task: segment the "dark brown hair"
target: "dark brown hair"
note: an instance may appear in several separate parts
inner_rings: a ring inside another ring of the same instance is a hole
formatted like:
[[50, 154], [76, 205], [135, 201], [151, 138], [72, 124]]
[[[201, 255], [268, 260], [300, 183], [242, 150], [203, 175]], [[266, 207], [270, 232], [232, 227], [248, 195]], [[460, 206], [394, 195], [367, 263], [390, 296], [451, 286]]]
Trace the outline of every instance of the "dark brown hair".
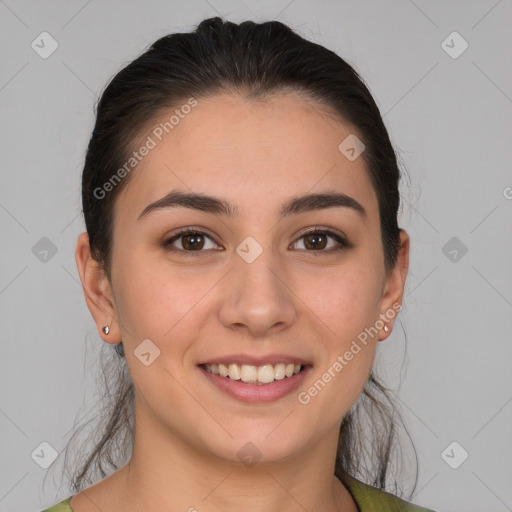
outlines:
[[[203, 20], [194, 32], [170, 34], [157, 40], [139, 57], [118, 72], [105, 89], [97, 105], [96, 120], [86, 155], [82, 181], [83, 212], [93, 257], [103, 264], [108, 277], [111, 278], [111, 256], [114, 201], [131, 177], [129, 173], [106, 193], [97, 193], [125, 163], [140, 141], [145, 129], [166, 110], [187, 102], [191, 98], [199, 99], [226, 91], [242, 94], [251, 100], [282, 91], [296, 91], [314, 100], [353, 127], [366, 148], [362, 155], [378, 198], [382, 243], [387, 271], [394, 269], [400, 244], [400, 230], [397, 223], [400, 172], [395, 152], [377, 106], [367, 87], [354, 69], [338, 55], [322, 46], [305, 39], [282, 23], [275, 21], [256, 23], [249, 21], [237, 24], [217, 18]], [[345, 416], [341, 425], [335, 472], [340, 479], [349, 474], [381, 489], [401, 494], [396, 482], [389, 484], [390, 465], [399, 448], [398, 429], [403, 424], [389, 389], [380, 384], [372, 370], [363, 392]], [[113, 352], [111, 346], [103, 364], [104, 388], [108, 393], [103, 409], [94, 420], [98, 421], [93, 451], [76, 463], [71, 484], [74, 493], [93, 483], [89, 474], [96, 464], [102, 478], [128, 460], [133, 441], [134, 389], [123, 356], [122, 343]], [[66, 448], [66, 458], [71, 445], [71, 441]]]

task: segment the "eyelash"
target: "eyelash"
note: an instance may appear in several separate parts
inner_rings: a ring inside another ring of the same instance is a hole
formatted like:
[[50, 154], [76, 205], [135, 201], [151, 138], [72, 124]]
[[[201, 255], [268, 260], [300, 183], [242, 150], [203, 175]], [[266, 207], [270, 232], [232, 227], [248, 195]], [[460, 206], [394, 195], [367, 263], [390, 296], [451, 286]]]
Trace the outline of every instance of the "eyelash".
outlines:
[[[310, 235], [321, 234], [326, 235], [334, 239], [339, 245], [335, 248], [315, 250], [299, 249], [309, 253], [313, 256], [318, 256], [318, 253], [325, 253], [329, 254], [342, 251], [346, 249], [354, 247], [354, 245], [340, 235], [328, 229], [322, 229], [316, 228], [300, 235], [293, 244], [305, 237]], [[186, 235], [199, 235], [204, 236], [216, 243], [210, 235], [200, 230], [188, 228], [184, 228], [170, 238], [164, 241], [162, 245], [166, 251], [177, 253], [181, 253], [187, 256], [196, 256], [205, 251], [206, 250], [197, 250], [197, 251], [181, 249], [172, 246], [172, 243], [178, 239]]]

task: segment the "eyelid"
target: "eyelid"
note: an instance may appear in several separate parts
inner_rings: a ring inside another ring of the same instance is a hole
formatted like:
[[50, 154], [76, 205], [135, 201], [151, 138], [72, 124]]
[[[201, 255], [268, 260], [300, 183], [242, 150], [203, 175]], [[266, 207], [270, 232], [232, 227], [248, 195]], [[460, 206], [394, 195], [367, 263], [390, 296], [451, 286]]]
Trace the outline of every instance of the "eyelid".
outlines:
[[[301, 239], [306, 236], [318, 233], [323, 234], [334, 239], [338, 243], [337, 247], [332, 248], [325, 250], [311, 250], [305, 252], [312, 253], [324, 253], [328, 254], [340, 250], [354, 247], [354, 244], [349, 241], [343, 232], [339, 232], [331, 228], [319, 226], [305, 228], [296, 235], [294, 241], [289, 245], [294, 245]], [[186, 226], [164, 239], [163, 245], [165, 249], [173, 252], [184, 253], [187, 255], [193, 255], [213, 250], [220, 251], [226, 249], [214, 249], [193, 251], [189, 251], [171, 246], [175, 241], [181, 237], [190, 234], [198, 234], [208, 238], [217, 245], [219, 245], [211, 234], [203, 228], [198, 228], [191, 226]]]
[[321, 233], [325, 233], [330, 236], [334, 235], [338, 237], [348, 244], [348, 240], [346, 235], [342, 231], [336, 230], [333, 228], [328, 227], [319, 225], [310, 226], [300, 231], [296, 236], [296, 241], [302, 237], [310, 234]]
[[[162, 244], [164, 249], [168, 250], [172, 252], [177, 252], [182, 254], [191, 255], [202, 253], [203, 252], [208, 252], [204, 250], [194, 251], [187, 251], [173, 246], [172, 244], [181, 237], [190, 234], [198, 234], [204, 236], [208, 238], [217, 245], [219, 245], [213, 236], [204, 228], [197, 228], [193, 226], [187, 226], [180, 229], [176, 232], [169, 236], [166, 236]], [[220, 251], [225, 249], [213, 249]]]
[[353, 243], [350, 242], [344, 233], [332, 228], [319, 226], [305, 228], [295, 236], [295, 241], [290, 245], [293, 245], [306, 236], [314, 235], [318, 233], [334, 239], [337, 243], [337, 246], [322, 250], [302, 250], [302, 251], [311, 255], [315, 255], [330, 254], [355, 247]]

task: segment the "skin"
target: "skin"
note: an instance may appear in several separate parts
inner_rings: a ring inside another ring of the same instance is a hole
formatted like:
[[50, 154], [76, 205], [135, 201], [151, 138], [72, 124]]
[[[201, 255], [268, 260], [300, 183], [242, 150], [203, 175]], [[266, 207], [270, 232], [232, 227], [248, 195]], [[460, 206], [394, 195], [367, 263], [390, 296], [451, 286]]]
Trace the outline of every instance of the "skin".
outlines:
[[[72, 501], [74, 512], [144, 510], [253, 511], [330, 510], [357, 511], [348, 490], [332, 474], [341, 419], [361, 393], [373, 364], [377, 344], [391, 333], [394, 320], [389, 321], [390, 332], [380, 331], [306, 406], [297, 401], [297, 392], [307, 390], [351, 345], [352, 341], [396, 304], [401, 304], [408, 267], [409, 236], [401, 230], [401, 247], [396, 267], [388, 274], [385, 269], [377, 199], [362, 156], [351, 162], [337, 149], [341, 141], [356, 130], [297, 93], [277, 94], [264, 100], [250, 101], [233, 94], [224, 93], [198, 100], [198, 104], [138, 166], [115, 203], [111, 282], [91, 255], [86, 232], [79, 236], [76, 251], [76, 260], [87, 304], [105, 343], [124, 343], [127, 364], [136, 390], [136, 434], [131, 462], [114, 474], [77, 494]], [[197, 368], [198, 363], [237, 353], [260, 355], [279, 353], [303, 357], [313, 368], [301, 388], [278, 400], [261, 404], [240, 402], [214, 387]], [[137, 221], [137, 217], [147, 205], [177, 188], [186, 192], [200, 192], [228, 200], [238, 207], [238, 217], [201, 212], [183, 207], [156, 211]], [[294, 196], [330, 191], [342, 192], [356, 199], [367, 210], [366, 220], [351, 208], [338, 207], [291, 215], [279, 221], [279, 206]], [[173, 245], [180, 253], [167, 252], [162, 244], [184, 226], [205, 230], [213, 239], [204, 238], [205, 246], [188, 257], [182, 245], [191, 239], [177, 239]], [[329, 237], [319, 249], [307, 250], [304, 232], [317, 226], [343, 233], [354, 246], [334, 252], [328, 250], [339, 244]], [[147, 367], [133, 354], [136, 347], [147, 337], [160, 349], [160, 356]], [[256, 260], [249, 264], [235, 252], [238, 245], [250, 235], [264, 250]], [[236, 454], [249, 441], [257, 447], [262, 457], [250, 468], [241, 463]], [[108, 337], [100, 328], [110, 324]]]

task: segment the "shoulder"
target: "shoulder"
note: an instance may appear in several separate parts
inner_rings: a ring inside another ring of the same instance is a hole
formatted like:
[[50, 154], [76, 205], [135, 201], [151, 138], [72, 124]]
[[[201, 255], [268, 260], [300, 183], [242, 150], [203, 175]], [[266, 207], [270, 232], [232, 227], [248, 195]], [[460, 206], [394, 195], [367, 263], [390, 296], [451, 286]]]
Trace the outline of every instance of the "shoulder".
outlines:
[[405, 501], [394, 495], [376, 488], [368, 485], [348, 475], [343, 478], [343, 482], [354, 499], [360, 511], [361, 512], [434, 512], [434, 511], [413, 504]]
[[70, 503], [73, 496], [69, 496], [69, 497], [57, 504], [53, 506], [42, 511], [43, 512], [73, 512]]
[[[343, 482], [354, 499], [360, 512], [435, 512], [430, 509], [424, 508], [405, 501], [392, 494], [368, 485], [348, 475], [343, 478]], [[73, 512], [70, 503], [73, 497], [72, 495], [59, 503], [41, 512]]]

